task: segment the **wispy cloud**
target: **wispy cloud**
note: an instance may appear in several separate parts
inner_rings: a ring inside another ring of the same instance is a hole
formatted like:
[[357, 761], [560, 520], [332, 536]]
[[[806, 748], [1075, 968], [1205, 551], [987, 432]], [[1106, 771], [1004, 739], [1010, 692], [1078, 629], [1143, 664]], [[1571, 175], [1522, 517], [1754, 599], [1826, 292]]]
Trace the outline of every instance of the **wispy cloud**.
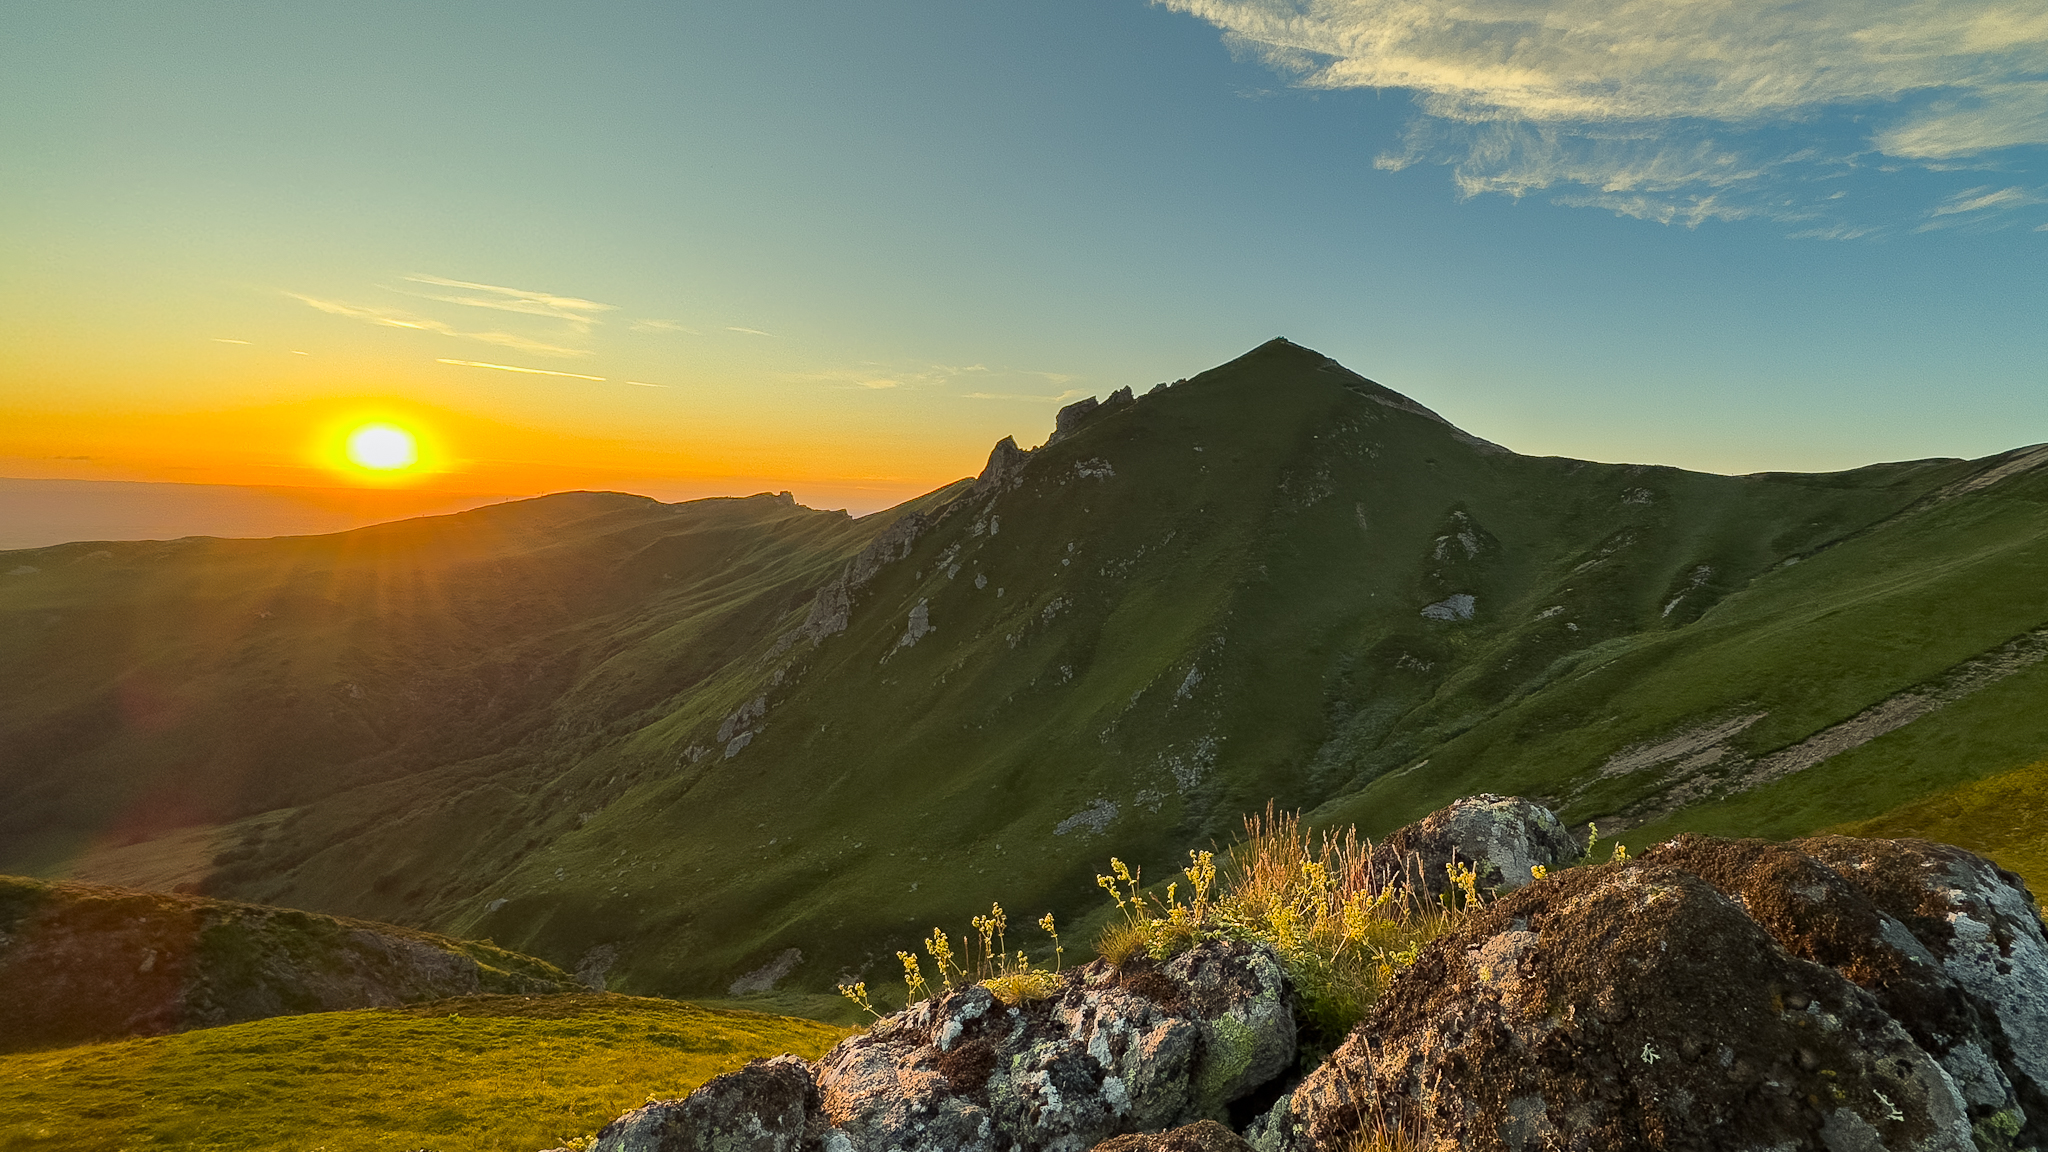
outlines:
[[533, 354], [564, 357], [590, 356], [589, 350], [567, 347], [503, 331], [479, 332], [462, 331], [446, 322], [380, 306], [345, 303], [286, 291], [287, 296], [325, 313], [357, 319], [379, 326], [436, 333], [448, 337], [472, 340]]
[[1842, 210], [1816, 182], [1905, 162], [1928, 168], [1983, 161], [1990, 152], [2048, 146], [2048, 9], [2037, 0], [1666, 0], [1153, 0], [1216, 25], [1233, 48], [1255, 55], [1308, 89], [1392, 89], [1410, 92], [1420, 115], [1403, 146], [1380, 159], [1390, 169], [1424, 161], [1449, 165], [1462, 194], [1560, 192], [1566, 201], [1677, 224], [1755, 216], [1792, 221]]
[[1928, 231], [1957, 226], [1982, 227], [1993, 222], [2001, 222], [2004, 214], [2014, 210], [2048, 202], [2048, 196], [2041, 191], [2015, 186], [1996, 188], [1987, 185], [1961, 191], [1929, 210], [1929, 219], [1915, 230]]
[[408, 282], [439, 287], [465, 290], [466, 294], [456, 295], [415, 292], [410, 293], [439, 302], [545, 317], [565, 321], [583, 331], [596, 322], [598, 314], [615, 309], [613, 305], [543, 292], [450, 279], [426, 274], [412, 274], [403, 278]]
[[560, 371], [447, 358], [437, 358], [436, 362], [450, 365], [489, 369], [517, 373], [571, 378], [603, 382], [608, 378], [598, 376]]
[[688, 335], [700, 335], [697, 330], [673, 321], [662, 319], [640, 319], [632, 322], [629, 326], [631, 331], [646, 333], [670, 333]]
[[227, 338], [212, 338], [213, 342], [235, 345], [248, 345], [252, 342], [246, 340]]
[[1053, 395], [1021, 393], [1003, 393], [979, 392], [966, 394], [966, 398], [981, 400], [1032, 402], [1037, 403], [1066, 403], [1081, 397], [1086, 394], [1081, 390], [1069, 390]]
[[[809, 383], [820, 383], [842, 388], [855, 388], [878, 391], [897, 389], [928, 389], [950, 385], [965, 377], [986, 377], [993, 371], [985, 364], [957, 365], [939, 364], [909, 365], [870, 362], [855, 367], [791, 374], [788, 379]], [[1044, 374], [993, 370], [997, 376], [1040, 376]]]
[[2039, 195], [2018, 187], [2010, 187], [1993, 191], [1983, 188], [1973, 189], [1955, 196], [1945, 203], [1933, 209], [1931, 215], [1942, 216], [2014, 207], [2042, 201]]
[[666, 388], [670, 385], [630, 380], [622, 382], [626, 384], [635, 386], [657, 388]]
[[731, 332], [756, 336], [774, 338], [774, 334], [764, 331], [748, 327], [734, 326], [727, 326], [725, 330]]

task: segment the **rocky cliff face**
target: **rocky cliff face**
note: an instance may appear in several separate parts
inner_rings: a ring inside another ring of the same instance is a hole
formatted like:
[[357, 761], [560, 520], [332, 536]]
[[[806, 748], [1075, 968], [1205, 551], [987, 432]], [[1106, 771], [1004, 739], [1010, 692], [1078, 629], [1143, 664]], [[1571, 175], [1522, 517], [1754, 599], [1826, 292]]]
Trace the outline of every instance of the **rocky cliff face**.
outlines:
[[51, 884], [0, 876], [0, 1051], [59, 1046], [133, 1035], [153, 1035], [287, 1014], [390, 1005], [486, 992], [543, 993], [578, 990], [574, 978], [540, 961], [494, 947], [383, 925], [251, 905], [85, 884]]
[[1854, 1152], [2016, 1152], [2048, 1145], [2048, 945], [2037, 904], [2018, 878], [1963, 850], [1920, 841], [1823, 838], [1783, 844], [1685, 835], [1631, 859], [1529, 875], [1531, 864], [1560, 859], [1561, 829], [1549, 811], [1521, 799], [1474, 797], [1403, 829], [1389, 840], [1476, 866], [1500, 895], [1471, 909], [1453, 931], [1428, 945], [1333, 1056], [1303, 1076], [1293, 1068], [1292, 994], [1274, 954], [1249, 944], [1208, 941], [1166, 962], [1095, 963], [1070, 975], [1054, 998], [1007, 1008], [978, 986], [918, 1005], [841, 1044], [814, 1066], [786, 1057], [717, 1080], [686, 1100], [652, 1104], [613, 1123], [597, 1139], [604, 1152], [716, 1149], [726, 1152], [868, 1152], [951, 1149], [1155, 1152], [1352, 1152], [1356, 1149]]

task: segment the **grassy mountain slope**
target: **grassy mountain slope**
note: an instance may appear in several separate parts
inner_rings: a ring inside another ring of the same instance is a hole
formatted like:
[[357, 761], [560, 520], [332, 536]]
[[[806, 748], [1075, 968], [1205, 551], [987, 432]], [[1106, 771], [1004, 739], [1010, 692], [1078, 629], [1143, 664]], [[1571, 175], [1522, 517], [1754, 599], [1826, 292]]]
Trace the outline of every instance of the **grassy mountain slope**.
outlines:
[[790, 1052], [814, 1059], [843, 1037], [844, 1031], [815, 1022], [621, 996], [588, 994], [540, 997], [472, 997], [407, 1008], [329, 1012], [251, 1022], [178, 1035], [0, 1056], [0, 1149], [95, 1152], [111, 1148], [386, 1150], [423, 1147], [480, 1152], [526, 1152], [587, 1135], [651, 1095], [674, 1098], [755, 1058]]
[[[557, 840], [487, 892], [507, 903], [456, 922], [552, 955], [596, 939], [617, 942], [627, 978], [702, 989], [801, 951], [811, 982], [888, 960], [891, 949], [996, 897], [1022, 909], [1093, 907], [1092, 876], [1109, 846], [1161, 868], [1187, 843], [1222, 835], [1269, 796], [1382, 832], [1460, 793], [1494, 786], [1554, 797], [1577, 817], [1611, 816], [1655, 799], [1669, 774], [1651, 770], [1604, 782], [1597, 769], [1619, 750], [1733, 714], [1768, 713], [1742, 733], [1769, 750], [2044, 622], [2048, 607], [2027, 578], [2039, 544], [2030, 497], [1936, 496], [1994, 464], [1931, 460], [1826, 476], [1727, 477], [1519, 456], [1485, 445], [1313, 353], [1279, 342], [1162, 393], [1102, 410], [1005, 479], [956, 499], [902, 557], [867, 584], [844, 632], [794, 645], [768, 672], [749, 740], [717, 769], [663, 763], [683, 747], [720, 747], [717, 735], [682, 723], [651, 725], [615, 752], [641, 782], [576, 834]], [[2001, 609], [1972, 615], [1955, 597], [1981, 594], [1983, 585], [2008, 592]], [[1976, 565], [1942, 551], [1978, 539]], [[1633, 691], [1631, 712], [1601, 705]]]
[[0, 1051], [53, 1047], [126, 1036], [162, 1034], [280, 1015], [444, 999], [471, 993], [564, 993], [581, 989], [569, 973], [486, 942], [464, 941], [388, 925], [260, 906], [90, 884], [40, 882], [0, 875]]
[[[1225, 836], [1268, 797], [1377, 834], [1472, 790], [1523, 791], [1637, 839], [1684, 823], [1803, 832], [2048, 756], [2048, 710], [2032, 709], [2047, 652], [2048, 452], [1889, 464], [1829, 475], [1726, 476], [1518, 455], [1463, 434], [1423, 408], [1310, 351], [1278, 340], [1224, 366], [1137, 400], [1114, 398], [1029, 455], [999, 445], [987, 473], [870, 523], [778, 506], [730, 535], [785, 557], [768, 587], [738, 564], [708, 569], [680, 617], [658, 583], [641, 582], [532, 640], [512, 666], [567, 669], [539, 707], [393, 751], [273, 824], [250, 816], [205, 882], [221, 891], [487, 936], [634, 990], [739, 995], [778, 983], [817, 990], [848, 970], [881, 978], [899, 946], [1001, 899], [1017, 913], [1096, 909], [1092, 877], [1110, 849], [1162, 876], [1185, 846]], [[613, 536], [572, 526], [536, 533], [564, 566], [596, 547], [585, 574], [636, 571]], [[166, 759], [134, 745], [136, 778], [164, 780]], [[31, 700], [80, 699], [40, 679]]]
[[[539, 781], [557, 781], [592, 750], [674, 707], [789, 613], [890, 518], [850, 519], [767, 496], [672, 505], [618, 494], [573, 493], [322, 537], [79, 544], [7, 554], [0, 582], [0, 786], [0, 867], [39, 874], [107, 859], [111, 878], [184, 876], [222, 894], [417, 923], [425, 890], [477, 875], [577, 813], [521, 805]], [[396, 835], [411, 842], [410, 854], [384, 855], [361, 836]], [[155, 842], [181, 845], [171, 860], [147, 858]], [[164, 837], [166, 830], [195, 828], [205, 836]]]

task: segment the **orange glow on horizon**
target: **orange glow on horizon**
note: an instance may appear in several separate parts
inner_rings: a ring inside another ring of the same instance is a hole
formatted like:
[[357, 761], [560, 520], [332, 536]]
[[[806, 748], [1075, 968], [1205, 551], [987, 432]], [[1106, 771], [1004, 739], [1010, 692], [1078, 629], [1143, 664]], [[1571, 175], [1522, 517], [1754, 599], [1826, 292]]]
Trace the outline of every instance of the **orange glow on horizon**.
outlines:
[[[505, 422], [458, 409], [395, 398], [329, 398], [209, 411], [10, 411], [0, 422], [0, 476], [319, 488], [406, 489], [422, 492], [524, 496], [576, 489], [636, 492], [671, 501], [789, 489], [807, 506], [869, 512], [897, 504], [979, 470], [986, 446], [908, 443], [832, 434], [827, 428], [780, 429], [757, 435], [729, 418], [707, 419], [634, 438]], [[372, 471], [348, 459], [349, 434], [369, 424], [388, 424], [413, 435], [418, 457], [411, 467]]]

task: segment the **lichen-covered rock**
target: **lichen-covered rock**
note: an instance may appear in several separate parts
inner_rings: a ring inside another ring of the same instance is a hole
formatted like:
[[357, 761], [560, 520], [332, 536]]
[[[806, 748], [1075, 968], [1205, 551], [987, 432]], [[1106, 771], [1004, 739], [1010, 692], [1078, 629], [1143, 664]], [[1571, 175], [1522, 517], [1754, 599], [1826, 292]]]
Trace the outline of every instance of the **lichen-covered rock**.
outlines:
[[1071, 972], [1055, 996], [1006, 1008], [982, 987], [965, 988], [892, 1017], [830, 1051], [817, 1065], [822, 1108], [820, 1141], [826, 1152], [953, 1150], [1083, 1152], [1113, 1135], [1156, 1131], [1222, 1115], [1224, 1107], [1288, 1070], [1296, 1057], [1292, 990], [1272, 952], [1240, 942], [1203, 942], [1162, 965], [1140, 957], [1119, 967], [1101, 961]]
[[1957, 1078], [1974, 1090], [1996, 1072], [2011, 1083], [2019, 1104], [2014, 1113], [1979, 1119], [1980, 1138], [1987, 1147], [2048, 1147], [2048, 948], [2037, 903], [2019, 877], [1964, 849], [1920, 840], [1872, 840], [1822, 836], [1789, 845], [1828, 864], [1912, 935], [1901, 947], [1917, 943], [1968, 1000], [1984, 1022], [1992, 1067]]
[[[1790, 954], [1831, 967], [1866, 990], [1947, 1071], [1966, 1101], [1981, 1152], [1998, 1152], [2035, 1143], [2031, 1137], [2016, 1145], [2025, 1117], [2039, 1110], [2023, 1107], [1999, 1054], [2009, 1047], [1993, 1011], [1952, 979], [1937, 959], [1900, 921], [1877, 906], [1864, 891], [1823, 861], [1791, 845], [1686, 835], [1646, 852], [1643, 863], [1673, 865], [1701, 877], [1734, 900]], [[1857, 853], [1887, 852], [1875, 842], [1857, 841]]]
[[1390, 834], [1372, 853], [1370, 865], [1377, 874], [1438, 896], [1449, 886], [1447, 866], [1455, 860], [1476, 869], [1482, 889], [1507, 892], [1530, 883], [1534, 866], [1550, 868], [1578, 861], [1584, 848], [1549, 809], [1523, 798], [1481, 794], [1460, 800]]
[[1572, 870], [1498, 900], [1425, 949], [1341, 1048], [1291, 1094], [1274, 1143], [1286, 1148], [1341, 1148], [1373, 1125], [1421, 1131], [1425, 1147], [1500, 1150], [1826, 1149], [1830, 1152], [1975, 1152], [1964, 1102], [1950, 1077], [1867, 992], [1824, 965], [1792, 956], [1734, 902], [1701, 878], [1674, 866], [1631, 862]]
[[1091, 1152], [1254, 1152], [1252, 1146], [1225, 1125], [1214, 1120], [1205, 1120], [1160, 1133], [1120, 1135], [1097, 1145]]
[[804, 1146], [808, 1122], [818, 1109], [818, 1094], [807, 1063], [791, 1055], [751, 1062], [741, 1070], [712, 1079], [683, 1099], [654, 1102], [618, 1117], [598, 1133], [592, 1152], [796, 1152]]

